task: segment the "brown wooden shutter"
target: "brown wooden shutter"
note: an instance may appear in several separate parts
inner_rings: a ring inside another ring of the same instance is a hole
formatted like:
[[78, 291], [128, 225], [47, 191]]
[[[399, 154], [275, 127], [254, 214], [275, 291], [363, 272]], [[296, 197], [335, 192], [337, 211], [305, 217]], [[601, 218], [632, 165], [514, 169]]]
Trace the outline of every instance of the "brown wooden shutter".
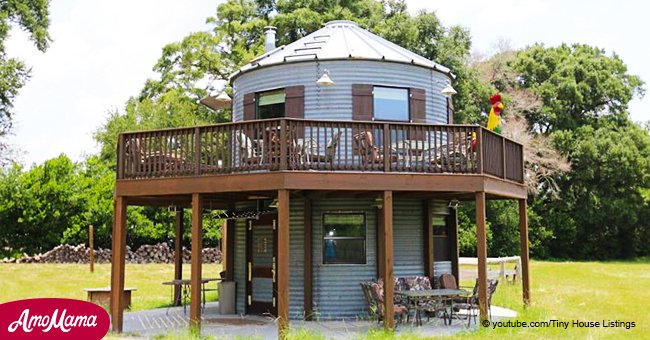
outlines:
[[[426, 123], [426, 92], [424, 89], [414, 88], [410, 88], [410, 98], [409, 102], [410, 116], [411, 122], [416, 123]], [[424, 129], [421, 127], [415, 127], [414, 132], [413, 130], [409, 138], [414, 139], [420, 140], [424, 139]]]
[[285, 103], [286, 117], [291, 118], [295, 118], [304, 119], [304, 88], [303, 84], [298, 86], [288, 87], [285, 90]]
[[249, 93], [244, 95], [243, 112], [243, 119], [244, 121], [255, 120], [256, 116], [255, 113], [256, 109], [255, 100], [255, 93]]
[[[285, 116], [289, 118], [304, 119], [304, 110], [305, 112], [304, 103], [304, 85], [299, 85], [285, 88]], [[301, 128], [294, 132], [296, 138], [304, 138], [304, 129]]]
[[352, 100], [353, 120], [360, 121], [371, 121], [373, 117], [373, 85], [365, 84], [352, 84]]

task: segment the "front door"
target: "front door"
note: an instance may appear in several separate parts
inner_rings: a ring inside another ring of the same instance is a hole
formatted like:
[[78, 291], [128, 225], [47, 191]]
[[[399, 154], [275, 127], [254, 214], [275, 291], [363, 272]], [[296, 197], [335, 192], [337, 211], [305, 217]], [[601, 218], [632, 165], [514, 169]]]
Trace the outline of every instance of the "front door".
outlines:
[[247, 268], [246, 297], [246, 314], [270, 314], [276, 317], [277, 313], [276, 302], [277, 298], [276, 294], [277, 290], [276, 270], [277, 248], [276, 238], [277, 228], [277, 213], [263, 215], [257, 220], [248, 220], [247, 231]]

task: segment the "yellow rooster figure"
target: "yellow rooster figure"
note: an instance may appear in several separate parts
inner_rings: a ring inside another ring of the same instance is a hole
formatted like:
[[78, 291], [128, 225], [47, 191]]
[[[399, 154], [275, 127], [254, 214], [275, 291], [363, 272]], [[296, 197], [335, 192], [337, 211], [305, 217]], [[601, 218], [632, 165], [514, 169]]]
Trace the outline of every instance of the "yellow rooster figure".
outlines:
[[501, 133], [501, 115], [502, 111], [505, 107], [502, 101], [501, 95], [497, 93], [490, 97], [491, 108], [488, 119], [487, 125], [487, 129], [493, 131], [497, 133]]

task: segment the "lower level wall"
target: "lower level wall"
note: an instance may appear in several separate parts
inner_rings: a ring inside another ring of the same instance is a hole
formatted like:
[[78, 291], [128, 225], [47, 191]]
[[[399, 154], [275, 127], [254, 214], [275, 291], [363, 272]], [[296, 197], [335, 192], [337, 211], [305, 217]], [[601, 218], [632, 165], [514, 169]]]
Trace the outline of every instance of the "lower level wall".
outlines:
[[[350, 319], [367, 316], [367, 305], [362, 293], [359, 283], [377, 278], [377, 220], [378, 212], [374, 200], [368, 199], [312, 200], [312, 221], [313, 310], [313, 320]], [[424, 201], [415, 199], [394, 199], [394, 272], [396, 276], [424, 275]], [[327, 212], [363, 212], [366, 216], [366, 264], [323, 264], [323, 215]], [[304, 199], [292, 198], [290, 202], [290, 319], [303, 319], [304, 313]], [[235, 229], [235, 241], [234, 278], [237, 283], [236, 307], [239, 314], [245, 314], [246, 261], [245, 254], [246, 220], [238, 220]], [[438, 276], [446, 272], [451, 272], [451, 261], [437, 261], [434, 266], [434, 273]], [[237, 209], [251, 209], [255, 207], [255, 202], [237, 204]]]

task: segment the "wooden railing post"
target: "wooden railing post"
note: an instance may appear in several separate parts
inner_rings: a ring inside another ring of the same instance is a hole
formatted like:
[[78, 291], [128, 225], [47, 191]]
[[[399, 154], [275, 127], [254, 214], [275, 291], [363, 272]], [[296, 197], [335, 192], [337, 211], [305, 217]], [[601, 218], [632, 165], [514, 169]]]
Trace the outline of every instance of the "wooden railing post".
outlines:
[[286, 170], [288, 169], [287, 158], [288, 145], [289, 145], [287, 129], [287, 122], [285, 119], [281, 119], [280, 124], [280, 171]]
[[505, 139], [503, 136], [499, 136], [501, 137], [502, 145], [502, 169], [503, 173], [502, 176], [505, 180], [507, 178], [506, 173], [506, 156]]
[[200, 128], [196, 127], [194, 132], [195, 136], [194, 135], [195, 140], [194, 144], [195, 148], [194, 162], [195, 166], [195, 175], [200, 175], [201, 171], [201, 139]]
[[390, 158], [391, 154], [390, 153], [391, 149], [390, 134], [390, 127], [388, 123], [384, 123], [383, 126], [383, 151], [384, 171], [388, 173], [391, 169], [390, 168]]
[[124, 167], [125, 159], [125, 145], [124, 147], [125, 139], [124, 134], [119, 134], [118, 144], [117, 151], [117, 179], [123, 179], [124, 177], [124, 171], [125, 165]]
[[477, 140], [477, 152], [478, 162], [477, 173], [482, 175], [483, 171], [483, 149], [484, 145], [483, 134], [483, 128], [478, 126], [477, 131], [478, 129]]

